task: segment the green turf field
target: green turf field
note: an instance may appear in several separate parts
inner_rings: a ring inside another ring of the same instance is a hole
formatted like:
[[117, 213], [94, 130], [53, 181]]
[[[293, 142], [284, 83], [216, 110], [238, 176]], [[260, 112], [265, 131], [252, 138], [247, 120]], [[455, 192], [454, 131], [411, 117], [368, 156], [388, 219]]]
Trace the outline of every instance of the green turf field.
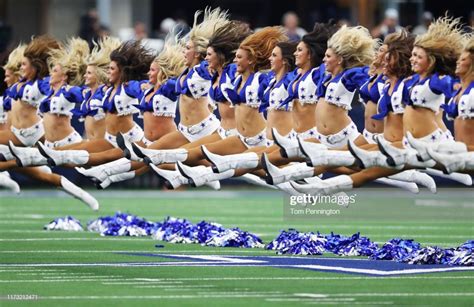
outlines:
[[[474, 306], [474, 271], [470, 271], [385, 277], [374, 277], [356, 274], [335, 273], [276, 267], [227, 266], [203, 267], [169, 266], [150, 267], [76, 266], [82, 264], [176, 261], [165, 258], [118, 254], [124, 252], [194, 255], [242, 256], [261, 255], [275, 256], [274, 252], [260, 249], [211, 248], [193, 244], [171, 244], [155, 241], [148, 237], [102, 237], [95, 233], [84, 232], [44, 231], [42, 227], [56, 217], [72, 215], [84, 224], [98, 216], [113, 215], [116, 211], [129, 212], [152, 221], [161, 221], [167, 216], [186, 218], [196, 223], [202, 220], [219, 222], [226, 227], [237, 227], [257, 234], [267, 243], [276, 237], [282, 229], [295, 228], [301, 231], [335, 232], [346, 235], [359, 231], [380, 244], [394, 237], [412, 238], [425, 245], [455, 247], [469, 239], [474, 239], [474, 195], [471, 189], [440, 190], [437, 195], [421, 194], [416, 196], [397, 189], [358, 190], [355, 204], [340, 209], [340, 215], [313, 217], [284, 217], [284, 198], [281, 193], [265, 190], [240, 190], [165, 192], [112, 191], [108, 193], [92, 191], [101, 203], [100, 213], [94, 213], [77, 201], [63, 194], [44, 191], [27, 191], [18, 197], [2, 192], [0, 198], [0, 306], [26, 305], [97, 306], [107, 304], [128, 306], [169, 305], [245, 306], [312, 304], [327, 305], [409, 305]], [[31, 295], [16, 298], [31, 298], [23, 301], [8, 300], [7, 295]], [[27, 266], [23, 264], [46, 264], [42, 266]], [[162, 244], [164, 248], [156, 248], [155, 244]]]

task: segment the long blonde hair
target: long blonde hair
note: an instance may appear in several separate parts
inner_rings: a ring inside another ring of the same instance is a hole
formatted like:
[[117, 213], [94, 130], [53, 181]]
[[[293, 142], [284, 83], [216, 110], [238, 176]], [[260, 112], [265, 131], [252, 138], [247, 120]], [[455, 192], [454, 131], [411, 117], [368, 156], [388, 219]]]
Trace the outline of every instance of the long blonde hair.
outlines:
[[369, 30], [362, 26], [348, 27], [344, 24], [328, 41], [328, 48], [330, 48], [339, 56], [343, 58], [343, 68], [349, 68], [368, 65], [373, 61], [375, 54], [375, 50], [379, 44], [379, 42], [371, 37]]
[[210, 38], [212, 37], [215, 32], [220, 28], [229, 23], [227, 11], [224, 11], [218, 7], [212, 10], [209, 7], [204, 10], [203, 22], [198, 23], [198, 19], [202, 12], [203, 11], [197, 11], [194, 16], [194, 21], [193, 26], [189, 34], [189, 39], [193, 42], [195, 51], [199, 53], [203, 59], [205, 57]]
[[451, 17], [446, 16], [438, 19], [430, 24], [427, 32], [417, 37], [415, 40], [414, 46], [423, 48], [427, 53], [430, 63], [429, 73], [436, 72], [441, 74], [454, 75], [456, 61], [463, 47], [463, 39], [460, 18], [455, 19]]
[[172, 34], [165, 39], [165, 43], [163, 49], [157, 57], [152, 61], [158, 65], [161, 72], [161, 77], [158, 81], [162, 83], [171, 78], [176, 77], [185, 69], [185, 61], [183, 57], [183, 52], [184, 48], [179, 41], [179, 34], [174, 35]]
[[21, 70], [20, 70], [24, 52], [26, 48], [26, 44], [20, 44], [10, 53], [7, 62], [3, 67], [4, 70], [10, 70], [17, 79], [21, 79]]
[[50, 52], [51, 57], [48, 60], [51, 69], [54, 65], [58, 64], [62, 67], [63, 73], [67, 75], [69, 85], [82, 85], [84, 80], [83, 77], [85, 73], [87, 65], [86, 60], [89, 55], [89, 47], [88, 42], [80, 38], [70, 38], [64, 48], [57, 49]]
[[110, 56], [111, 52], [119, 47], [121, 43], [118, 38], [110, 37], [105, 37], [100, 39], [98, 43], [94, 43], [94, 47], [87, 59], [85, 64], [95, 67], [96, 74], [99, 84], [104, 84], [108, 82], [107, 70], [110, 62]]

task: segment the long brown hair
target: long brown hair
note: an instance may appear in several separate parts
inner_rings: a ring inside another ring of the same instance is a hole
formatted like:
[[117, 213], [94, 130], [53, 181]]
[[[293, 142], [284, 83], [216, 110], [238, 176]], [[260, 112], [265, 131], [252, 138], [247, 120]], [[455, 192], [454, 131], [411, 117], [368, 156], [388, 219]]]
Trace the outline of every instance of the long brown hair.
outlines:
[[49, 75], [48, 59], [50, 56], [50, 51], [54, 49], [59, 49], [60, 45], [57, 40], [47, 35], [32, 38], [31, 42], [29, 43], [24, 52], [24, 56], [29, 59], [29, 60], [36, 71], [36, 75], [35, 78], [43, 78]]

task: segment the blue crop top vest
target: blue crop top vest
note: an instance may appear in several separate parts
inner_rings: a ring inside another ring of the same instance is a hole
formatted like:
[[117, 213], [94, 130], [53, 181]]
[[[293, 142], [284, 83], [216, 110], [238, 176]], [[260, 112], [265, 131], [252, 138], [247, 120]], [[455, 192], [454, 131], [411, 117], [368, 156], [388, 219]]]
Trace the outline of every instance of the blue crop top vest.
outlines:
[[[224, 89], [232, 87], [232, 85], [235, 79], [236, 73], [236, 64], [232, 63], [227, 65], [223, 68], [222, 75], [217, 86], [212, 85], [209, 89], [209, 98], [214, 104], [220, 102], [226, 102], [231, 100], [227, 97], [227, 93]], [[214, 84], [218, 77], [217, 73], [212, 76], [211, 84]]]
[[[196, 99], [207, 96], [210, 88], [211, 87], [212, 77], [208, 70], [208, 65], [207, 61], [204, 61], [190, 69], [186, 69], [178, 78], [179, 82], [176, 82], [176, 93], [192, 97]], [[186, 75], [186, 77], [181, 81], [182, 75]]]
[[441, 105], [443, 105], [446, 101], [446, 99], [450, 99], [452, 95], [453, 83], [453, 79], [449, 76], [440, 76], [436, 73], [430, 76], [429, 76], [422, 80], [420, 79], [415, 83], [411, 89], [410, 98], [408, 104], [413, 106], [426, 108], [431, 110], [436, 113], [439, 111]]
[[146, 99], [148, 95], [155, 89], [151, 88], [145, 91], [139, 105], [136, 107], [142, 112], [153, 112], [153, 115], [158, 116], [175, 117], [178, 99], [178, 94], [176, 91], [176, 85], [177, 81], [176, 78], [171, 78], [161, 85], [157, 91], [150, 98], [147, 103]]
[[407, 103], [409, 99], [409, 90], [418, 79], [409, 77], [403, 80], [402, 79], [398, 79], [395, 85], [392, 94], [389, 93], [390, 83], [386, 84], [383, 89], [382, 94], [378, 102], [378, 114], [373, 115], [372, 118], [377, 120], [381, 120], [388, 115], [389, 112], [393, 112], [395, 114], [404, 114], [404, 107]]
[[42, 101], [39, 107], [39, 111], [42, 113], [49, 113], [53, 114], [62, 115], [73, 116], [73, 110], [77, 105], [83, 101], [82, 88], [77, 86], [64, 85], [55, 93], [51, 93], [51, 95], [46, 99]]
[[262, 112], [270, 110], [275, 110], [292, 111], [293, 102], [293, 98], [289, 94], [289, 87], [292, 82], [297, 74], [297, 70], [293, 70], [295, 71], [287, 72], [278, 82], [275, 77], [277, 76], [273, 75], [267, 86], [263, 91], [262, 103], [259, 110]]
[[103, 119], [105, 116], [103, 109], [103, 98], [105, 94], [106, 90], [106, 85], [100, 85], [92, 95], [90, 88], [86, 88], [83, 92], [83, 100], [81, 104], [79, 109], [72, 110], [73, 115], [79, 117], [79, 120], [82, 121], [88, 116], [90, 116], [97, 120]]
[[370, 101], [376, 104], [379, 100], [385, 84], [386, 78], [383, 74], [378, 74], [380, 75], [375, 75], [371, 77], [368, 81], [363, 84], [360, 88], [359, 95], [360, 93], [360, 101], [365, 104]]
[[6, 89], [3, 95], [0, 99], [1, 99], [1, 103], [0, 108], [5, 112], [7, 112], [11, 110], [12, 104], [12, 100], [11, 93], [14, 85]]
[[243, 103], [250, 107], [255, 108], [259, 108], [261, 103], [261, 99], [263, 96], [263, 92], [268, 84], [268, 76], [264, 73], [260, 72], [256, 72], [249, 75], [249, 76], [242, 88], [239, 90], [240, 86], [242, 82], [242, 76], [240, 75], [236, 78], [234, 82], [233, 87], [223, 89], [226, 91], [230, 101], [233, 105], [237, 105]]
[[[368, 71], [368, 67], [355, 67], [343, 71], [330, 80], [329, 79], [329, 83], [325, 89], [325, 101], [330, 104], [332, 104], [347, 110], [351, 110], [351, 104], [354, 98], [357, 89], [359, 89], [369, 78]], [[321, 86], [326, 86], [322, 83], [321, 81]]]
[[14, 100], [20, 100], [36, 108], [38, 108], [41, 102], [45, 99], [50, 95], [52, 91], [49, 82], [49, 77], [42, 79], [38, 79], [27, 81], [23, 80], [12, 86], [10, 93], [10, 97]]
[[106, 92], [103, 99], [103, 108], [105, 112], [115, 113], [119, 116], [124, 116], [140, 112], [135, 106], [139, 104], [139, 100], [142, 98], [141, 84], [148, 81], [129, 81], [129, 82], [121, 84], [118, 88], [114, 96], [111, 98], [111, 92], [113, 91], [113, 87], [109, 88]]
[[288, 88], [288, 93], [292, 100], [297, 99], [300, 104], [316, 104], [318, 99], [317, 94], [317, 90], [321, 81], [325, 74], [325, 68], [324, 63], [318, 67], [313, 68], [308, 71], [302, 75], [301, 73], [296, 75], [289, 85]]
[[451, 120], [457, 117], [464, 119], [470, 119], [474, 118], [474, 81], [472, 81], [465, 90], [456, 103], [456, 98], [462, 89], [463, 88], [459, 88], [453, 95], [448, 104], [440, 106], [445, 110], [447, 118]]

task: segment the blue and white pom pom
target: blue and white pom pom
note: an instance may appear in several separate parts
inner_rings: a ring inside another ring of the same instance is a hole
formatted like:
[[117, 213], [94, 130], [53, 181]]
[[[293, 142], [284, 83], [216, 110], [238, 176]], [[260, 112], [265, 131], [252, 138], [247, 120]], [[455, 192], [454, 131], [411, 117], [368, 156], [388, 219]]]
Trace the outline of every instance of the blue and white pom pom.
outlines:
[[159, 226], [153, 230], [152, 234], [152, 238], [157, 240], [166, 241], [172, 243], [199, 243], [197, 239], [197, 233], [196, 226], [190, 222], [185, 219], [181, 219], [172, 217], [168, 217], [161, 223], [159, 223]]
[[232, 229], [226, 229], [222, 232], [211, 235], [207, 241], [201, 245], [220, 247], [233, 247], [256, 248], [264, 248], [265, 246], [260, 238], [255, 235], [245, 231], [243, 231], [238, 228]]
[[71, 216], [67, 216], [62, 218], [57, 218], [52, 221], [48, 224], [44, 226], [45, 231], [46, 230], [55, 230], [76, 231], [84, 231], [84, 230], [79, 220], [78, 220]]
[[327, 242], [326, 246], [327, 250], [341, 256], [371, 256], [378, 249], [378, 245], [370, 240], [369, 238], [360, 235], [360, 233], [353, 234], [351, 237], [347, 237], [331, 233], [330, 235], [326, 236]]
[[155, 223], [147, 221], [146, 219], [140, 218], [136, 216], [125, 213], [118, 212], [113, 216], [100, 217], [97, 219], [89, 222], [87, 229], [93, 232], [99, 232], [103, 236], [147, 236], [151, 234], [156, 227], [160, 226]]
[[452, 265], [473, 266], [474, 264], [474, 256], [473, 258], [474, 250], [474, 240], [469, 240], [457, 248], [452, 251], [452, 255], [449, 260], [449, 264]]
[[311, 232], [307, 233], [301, 233], [294, 229], [290, 229], [287, 231], [281, 231], [278, 237], [267, 245], [266, 249], [272, 250], [276, 250], [278, 254], [308, 255], [321, 255], [325, 252], [326, 248], [327, 239], [319, 233], [315, 234]]
[[158, 228], [154, 229], [152, 236], [155, 239], [165, 241], [172, 243], [197, 243], [208, 246], [231, 247], [242, 247], [249, 248], [262, 247], [264, 246], [260, 238], [253, 234], [242, 231], [238, 228], [232, 229], [226, 229], [220, 224], [203, 221], [197, 224], [194, 224], [187, 220], [177, 218], [169, 217], [163, 221]]
[[422, 248], [421, 247], [420, 243], [416, 242], [412, 239], [406, 240], [399, 238], [394, 238], [386, 243], [372, 255], [371, 254], [371, 259], [378, 260], [393, 260], [397, 261], [402, 262], [407, 258], [411, 256], [415, 252]]
[[445, 264], [449, 263], [449, 258], [452, 254], [452, 251], [448, 249], [447, 250], [434, 246], [435, 247], [428, 246], [430, 247], [425, 247], [415, 251], [410, 255], [406, 257], [403, 261], [410, 264]]

